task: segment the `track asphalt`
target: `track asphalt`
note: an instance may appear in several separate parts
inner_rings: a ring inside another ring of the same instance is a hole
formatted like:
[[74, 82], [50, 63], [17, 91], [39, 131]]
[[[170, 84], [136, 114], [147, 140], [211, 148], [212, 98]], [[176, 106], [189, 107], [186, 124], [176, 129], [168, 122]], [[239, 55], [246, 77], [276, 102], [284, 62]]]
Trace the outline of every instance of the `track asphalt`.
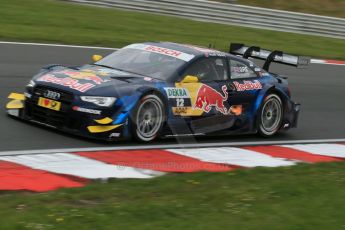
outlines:
[[[40, 149], [75, 148], [94, 147], [131, 146], [141, 144], [133, 141], [111, 143], [97, 142], [61, 133], [57, 131], [15, 120], [7, 116], [5, 110], [8, 94], [12, 92], [22, 92], [25, 86], [33, 75], [44, 65], [55, 63], [71, 66], [75, 66], [91, 62], [91, 55], [96, 54], [105, 55], [113, 51], [104, 49], [90, 48], [42, 46], [17, 44], [0, 44], [0, 125], [1, 129], [0, 140], [0, 151]], [[317, 139], [338, 139], [345, 138], [345, 66], [339, 66], [311, 64], [307, 69], [296, 69], [292, 67], [280, 65], [272, 65], [272, 71], [289, 77], [290, 86], [294, 100], [302, 104], [302, 110], [300, 115], [298, 128], [290, 130], [268, 139], [274, 141]], [[268, 140], [252, 135], [240, 136], [208, 137], [201, 138], [165, 139], [153, 143], [159, 145], [181, 143], [203, 143], [264, 141]]]

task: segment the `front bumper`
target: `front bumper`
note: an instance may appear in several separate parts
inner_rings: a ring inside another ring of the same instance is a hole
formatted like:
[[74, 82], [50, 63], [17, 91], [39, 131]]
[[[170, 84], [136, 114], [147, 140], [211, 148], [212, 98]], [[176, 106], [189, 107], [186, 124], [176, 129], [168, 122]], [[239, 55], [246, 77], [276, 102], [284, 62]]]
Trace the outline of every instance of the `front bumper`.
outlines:
[[[37, 105], [38, 98], [32, 94], [29, 98], [28, 95], [12, 93], [9, 97], [11, 100], [6, 107], [8, 115], [24, 120], [72, 134], [89, 138], [108, 141], [121, 140], [129, 137], [127, 130], [128, 128], [128, 121], [125, 119], [122, 113], [118, 114], [110, 109], [105, 109], [99, 114], [94, 114], [86, 113], [87, 110], [77, 111], [73, 101], [67, 101], [66, 98], [62, 98], [61, 102], [62, 104], [61, 111], [56, 111], [46, 108], [41, 107]], [[118, 118], [117, 120], [118, 115], [122, 115], [121, 123]]]

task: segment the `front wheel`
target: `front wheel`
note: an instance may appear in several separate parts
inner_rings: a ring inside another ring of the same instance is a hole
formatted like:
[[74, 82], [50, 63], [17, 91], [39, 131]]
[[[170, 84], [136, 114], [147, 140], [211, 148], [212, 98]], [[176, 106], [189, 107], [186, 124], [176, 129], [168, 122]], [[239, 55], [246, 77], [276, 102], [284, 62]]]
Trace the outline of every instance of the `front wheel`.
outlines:
[[258, 128], [258, 132], [261, 136], [265, 136], [266, 137], [275, 135], [279, 130], [281, 126], [283, 118], [283, 109], [282, 102], [279, 96], [275, 94], [269, 94], [265, 99], [258, 114], [259, 118]]
[[162, 101], [157, 95], [151, 94], [153, 95], [147, 95], [142, 98], [139, 102], [136, 108], [135, 113], [133, 117], [133, 134], [136, 139], [143, 142], [148, 142], [153, 140], [158, 137], [162, 129], [164, 123], [165, 117], [164, 106]]

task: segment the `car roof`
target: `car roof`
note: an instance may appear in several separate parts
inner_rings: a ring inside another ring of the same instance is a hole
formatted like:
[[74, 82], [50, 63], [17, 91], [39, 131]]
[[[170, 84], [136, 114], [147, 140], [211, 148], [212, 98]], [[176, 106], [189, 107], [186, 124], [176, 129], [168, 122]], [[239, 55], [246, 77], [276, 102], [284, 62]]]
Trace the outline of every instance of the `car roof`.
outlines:
[[156, 46], [162, 48], [174, 50], [184, 53], [196, 56], [193, 58], [194, 60], [201, 57], [215, 56], [221, 57], [219, 56], [226, 57], [231, 57], [235, 59], [240, 60], [248, 64], [252, 63], [252, 62], [248, 60], [229, 53], [224, 52], [217, 50], [209, 48], [203, 47], [187, 44], [183, 44], [171, 42], [146, 42], [142, 43], [138, 43], [141, 44], [145, 45]]

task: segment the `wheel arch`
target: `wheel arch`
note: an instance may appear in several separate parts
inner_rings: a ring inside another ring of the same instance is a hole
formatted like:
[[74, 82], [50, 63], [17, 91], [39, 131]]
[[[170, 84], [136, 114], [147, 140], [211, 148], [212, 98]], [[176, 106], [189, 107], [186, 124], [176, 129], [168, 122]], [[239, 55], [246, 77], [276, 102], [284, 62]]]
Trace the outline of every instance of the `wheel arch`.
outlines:
[[285, 112], [288, 100], [288, 96], [281, 90], [273, 85], [269, 87], [268, 87], [264, 90], [262, 90], [258, 96], [256, 101], [254, 110], [255, 112], [254, 125], [254, 129], [257, 130], [258, 130], [258, 112], [259, 112], [264, 100], [268, 94], [276, 94], [280, 98], [282, 102], [283, 112], [283, 120], [285, 117]]
[[142, 93], [137, 102], [137, 103], [145, 96], [150, 94], [154, 94], [158, 96], [162, 101], [164, 106], [165, 111], [165, 115], [167, 116], [169, 111], [168, 110], [168, 101], [164, 94], [159, 90], [157, 88], [151, 87], [142, 87], [137, 90]]
[[136, 124], [135, 121], [137, 110], [141, 103], [143, 98], [147, 97], [148, 95], [152, 95], [155, 97], [160, 99], [162, 104], [162, 119], [161, 123], [162, 125], [158, 131], [153, 138], [155, 139], [160, 136], [160, 134], [164, 128], [165, 125], [167, 120], [167, 107], [166, 100], [163, 94], [158, 90], [154, 88], [148, 87], [144, 87], [146, 88], [141, 88], [136, 91], [141, 93], [139, 97], [135, 103], [135, 105], [130, 114], [130, 123], [132, 135], [133, 136], [138, 140], [141, 141], [150, 141], [152, 140], [148, 140], [140, 139], [144, 137], [142, 135], [139, 139], [138, 134], [133, 133], [138, 131], [135, 131]]
[[260, 92], [255, 103], [255, 107], [254, 110], [256, 114], [260, 108], [266, 96], [273, 93], [278, 95], [282, 101], [283, 105], [283, 107], [285, 107], [288, 100], [288, 96], [281, 90], [273, 85], [273, 86], [268, 87]]

